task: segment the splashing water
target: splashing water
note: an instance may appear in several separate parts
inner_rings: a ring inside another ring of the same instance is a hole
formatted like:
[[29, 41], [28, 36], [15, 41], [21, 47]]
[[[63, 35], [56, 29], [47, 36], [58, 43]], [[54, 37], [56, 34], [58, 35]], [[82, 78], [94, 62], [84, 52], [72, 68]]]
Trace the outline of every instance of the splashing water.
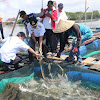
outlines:
[[43, 80], [44, 79], [37, 80], [39, 81], [32, 79], [27, 83], [20, 84], [20, 88], [19, 89], [24, 92], [28, 92], [35, 93], [39, 95], [41, 95], [45, 97], [52, 97], [54, 99], [65, 100], [69, 99], [74, 100], [78, 99], [77, 100], [83, 99], [88, 100], [95, 100], [93, 99], [97, 100], [99, 96], [98, 94], [92, 94], [95, 93], [94, 91], [90, 90], [87, 88], [79, 87], [78, 84], [82, 81], [80, 81], [73, 83], [69, 81], [68, 80], [66, 73], [64, 77], [60, 76], [62, 75], [58, 75], [61, 79], [62, 80], [58, 83], [48, 83]]

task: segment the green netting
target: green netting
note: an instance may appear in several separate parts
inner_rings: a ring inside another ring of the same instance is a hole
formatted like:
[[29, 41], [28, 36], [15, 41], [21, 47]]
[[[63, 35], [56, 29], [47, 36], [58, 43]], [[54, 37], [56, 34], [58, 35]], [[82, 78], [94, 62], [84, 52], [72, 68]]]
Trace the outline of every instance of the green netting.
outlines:
[[82, 57], [85, 58], [86, 58], [96, 54], [100, 53], [100, 50], [96, 51], [95, 51], [88, 54]]
[[100, 85], [94, 84], [96, 83], [87, 82], [83, 82], [78, 85], [80, 86], [91, 89], [96, 91], [100, 91]]
[[7, 83], [11, 82], [12, 83], [16, 83], [17, 84], [25, 82], [29, 80], [33, 77], [34, 77], [34, 71], [30, 76], [24, 77], [17, 77], [5, 79], [2, 79], [0, 82], [0, 92], [1, 94], [4, 90], [7, 84]]

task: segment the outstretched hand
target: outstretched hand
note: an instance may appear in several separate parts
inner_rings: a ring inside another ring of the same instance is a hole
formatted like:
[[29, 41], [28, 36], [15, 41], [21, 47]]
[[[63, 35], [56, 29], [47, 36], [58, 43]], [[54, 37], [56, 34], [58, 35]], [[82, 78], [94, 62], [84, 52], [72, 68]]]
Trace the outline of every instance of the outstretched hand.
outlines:
[[12, 35], [13, 34], [8, 35], [11, 37]]
[[42, 53], [42, 48], [39, 48], [39, 52]]
[[40, 54], [36, 54], [36, 58], [39, 59], [40, 59]]
[[42, 8], [41, 7], [41, 12], [45, 13], [44, 12], [44, 9]]

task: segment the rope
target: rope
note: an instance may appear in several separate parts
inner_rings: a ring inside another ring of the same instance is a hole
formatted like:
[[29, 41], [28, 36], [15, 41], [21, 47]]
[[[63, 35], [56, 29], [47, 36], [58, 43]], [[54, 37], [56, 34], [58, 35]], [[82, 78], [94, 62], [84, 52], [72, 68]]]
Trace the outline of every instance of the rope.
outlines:
[[[48, 82], [58, 82], [62, 79], [59, 78], [58, 80], [47, 80], [44, 76], [42, 65], [42, 58], [41, 56], [40, 61], [41, 73], [44, 80]], [[59, 65], [55, 63], [62, 71], [62, 77], [63, 75], [63, 68]], [[54, 62], [53, 61], [53, 63], [54, 63]]]

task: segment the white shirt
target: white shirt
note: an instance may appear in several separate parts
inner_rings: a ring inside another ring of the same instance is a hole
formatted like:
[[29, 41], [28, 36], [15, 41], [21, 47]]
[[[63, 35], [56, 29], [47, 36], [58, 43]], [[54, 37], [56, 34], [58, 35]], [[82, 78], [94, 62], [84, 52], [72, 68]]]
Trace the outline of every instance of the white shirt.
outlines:
[[5, 62], [6, 63], [10, 63], [10, 61], [15, 59], [16, 55], [17, 52], [21, 49], [25, 51], [28, 50], [29, 46], [26, 44], [20, 39], [18, 38], [20, 37], [9, 37], [5, 39], [2, 41], [4, 43], [2, 47], [0, 49], [0, 57], [1, 61]]
[[[46, 16], [43, 20], [43, 24], [46, 30], [47, 29], [52, 29], [51, 22], [51, 18]], [[50, 13], [52, 16], [52, 11], [47, 12], [49, 11], [47, 9], [46, 13]]]
[[37, 23], [37, 27], [36, 28], [32, 28], [29, 22], [27, 25], [27, 28], [30, 34], [34, 34], [35, 37], [39, 37], [44, 35], [45, 31], [44, 25], [42, 23], [38, 22]]
[[65, 20], [69, 19], [68, 18], [65, 12], [62, 10], [62, 12], [59, 12], [59, 10], [57, 10], [58, 16], [58, 20], [55, 22], [56, 26], [57, 26], [60, 20], [60, 19]]

